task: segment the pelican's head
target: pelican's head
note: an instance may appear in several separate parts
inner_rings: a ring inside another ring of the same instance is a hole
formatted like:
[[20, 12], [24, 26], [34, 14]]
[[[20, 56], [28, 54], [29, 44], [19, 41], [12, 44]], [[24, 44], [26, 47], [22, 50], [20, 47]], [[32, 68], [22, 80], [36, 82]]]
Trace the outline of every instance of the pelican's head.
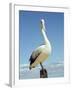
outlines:
[[45, 32], [45, 23], [44, 19], [41, 19], [40, 24], [41, 22], [41, 30], [44, 30]]

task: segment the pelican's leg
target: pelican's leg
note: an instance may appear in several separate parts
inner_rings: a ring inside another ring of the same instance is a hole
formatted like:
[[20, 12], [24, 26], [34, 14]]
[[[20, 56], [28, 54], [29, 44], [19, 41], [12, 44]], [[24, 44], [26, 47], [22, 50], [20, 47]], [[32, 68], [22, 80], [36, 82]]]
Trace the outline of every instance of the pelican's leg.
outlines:
[[40, 65], [43, 71], [43, 68], [44, 70], [42, 63], [40, 63]]
[[43, 63], [40, 63], [40, 65], [42, 69], [40, 71], [40, 78], [47, 78], [48, 77], [46, 69], [45, 70], [42, 64]]
[[44, 68], [42, 64], [43, 63], [40, 63], [43, 73], [44, 75], [45, 73]]

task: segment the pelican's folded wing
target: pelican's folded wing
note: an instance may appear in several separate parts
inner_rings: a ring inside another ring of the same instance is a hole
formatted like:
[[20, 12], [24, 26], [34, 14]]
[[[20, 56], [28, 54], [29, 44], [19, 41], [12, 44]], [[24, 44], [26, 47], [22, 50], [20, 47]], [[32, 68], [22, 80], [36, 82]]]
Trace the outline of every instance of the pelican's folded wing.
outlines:
[[42, 52], [38, 51], [34, 51], [30, 57], [29, 62], [30, 60], [30, 65], [33, 64], [36, 59], [40, 54]]
[[42, 49], [44, 48], [44, 45], [43, 45], [39, 47], [34, 51], [32, 53], [29, 60], [30, 61], [30, 65], [33, 64], [37, 57], [42, 53]]

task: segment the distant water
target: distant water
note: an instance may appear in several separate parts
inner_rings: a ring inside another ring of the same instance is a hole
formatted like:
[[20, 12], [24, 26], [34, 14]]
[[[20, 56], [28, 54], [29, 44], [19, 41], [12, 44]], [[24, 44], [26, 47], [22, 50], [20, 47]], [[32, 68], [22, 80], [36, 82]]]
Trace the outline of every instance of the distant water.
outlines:
[[[62, 63], [54, 63], [56, 64], [51, 64], [47, 66], [44, 66], [48, 73], [48, 78], [58, 78], [56, 77], [60, 78], [58, 77], [64, 77], [64, 64]], [[29, 79], [36, 78], [40, 78], [40, 71], [41, 67], [37, 67], [31, 70], [30, 71], [28, 66], [22, 66], [20, 67], [19, 78], [22, 79]]]

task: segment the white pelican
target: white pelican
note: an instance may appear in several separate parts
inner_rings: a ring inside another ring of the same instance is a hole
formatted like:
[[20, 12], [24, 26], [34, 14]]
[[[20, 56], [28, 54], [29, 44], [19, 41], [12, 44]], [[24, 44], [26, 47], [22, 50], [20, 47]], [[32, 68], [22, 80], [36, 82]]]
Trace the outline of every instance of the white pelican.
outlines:
[[35, 67], [39, 64], [40, 64], [43, 70], [42, 62], [44, 61], [50, 56], [51, 52], [51, 45], [49, 40], [46, 35], [45, 31], [46, 31], [45, 27], [45, 23], [44, 19], [41, 19], [40, 24], [41, 22], [41, 30], [44, 40], [44, 45], [42, 45], [37, 48], [33, 51], [31, 56], [30, 57], [29, 62], [30, 60], [30, 64], [29, 69], [31, 69]]

